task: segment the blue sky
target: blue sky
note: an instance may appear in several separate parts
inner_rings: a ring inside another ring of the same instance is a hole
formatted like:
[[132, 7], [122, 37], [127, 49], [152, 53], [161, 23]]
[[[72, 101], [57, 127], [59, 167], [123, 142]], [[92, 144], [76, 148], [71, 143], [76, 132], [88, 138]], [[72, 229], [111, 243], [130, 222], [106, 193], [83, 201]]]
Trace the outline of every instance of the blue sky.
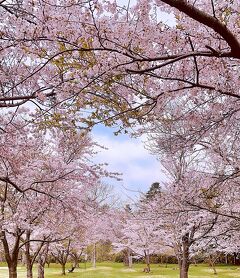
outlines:
[[105, 150], [102, 150], [97, 154], [96, 159], [97, 162], [105, 162], [109, 164], [107, 168], [110, 171], [122, 173], [122, 181], [116, 181], [112, 179], [106, 180], [107, 183], [113, 185], [116, 192], [125, 200], [127, 196], [134, 198], [138, 196], [140, 192], [146, 192], [152, 183], [157, 181], [161, 183], [167, 180], [161, 168], [161, 164], [154, 156], [149, 154], [140, 138], [139, 139], [133, 138], [127, 135], [121, 135], [115, 136], [113, 133], [114, 129], [105, 127], [100, 124], [93, 129], [93, 138], [95, 141], [109, 149]]
[[[137, 139], [131, 137], [127, 135], [123, 135], [113, 136], [114, 129], [105, 127], [102, 125], [98, 125], [93, 130], [93, 138], [99, 143], [108, 148], [108, 150], [103, 150], [97, 155], [96, 160], [98, 162], [105, 162], [109, 164], [108, 169], [110, 171], [122, 173], [122, 181], [120, 182], [112, 180], [107, 180], [106, 182], [113, 185], [116, 191], [124, 197], [128, 196], [134, 198], [139, 195], [139, 192], [146, 192], [153, 182], [163, 182], [167, 180], [160, 163], [154, 156], [149, 154], [145, 148], [141, 138]], [[157, 16], [159, 21], [161, 20], [171, 26], [175, 25], [174, 14], [168, 14], [157, 9]], [[135, 0], [117, 0], [118, 5], [133, 6], [137, 1]]]

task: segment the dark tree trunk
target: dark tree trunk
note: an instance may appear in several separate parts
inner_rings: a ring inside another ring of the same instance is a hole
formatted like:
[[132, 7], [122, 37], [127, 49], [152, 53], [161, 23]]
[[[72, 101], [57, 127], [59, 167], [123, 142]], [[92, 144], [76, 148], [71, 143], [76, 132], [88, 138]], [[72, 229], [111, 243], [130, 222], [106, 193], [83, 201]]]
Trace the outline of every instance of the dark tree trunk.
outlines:
[[66, 275], [66, 264], [61, 264], [62, 268], [62, 275]]
[[33, 262], [30, 252], [30, 238], [31, 232], [29, 231], [27, 231], [26, 234], [25, 252], [26, 265], [27, 271], [27, 278], [33, 278], [33, 274], [32, 270], [33, 266]]
[[17, 278], [17, 264], [14, 263], [12, 264], [9, 265], [8, 263], [9, 277], [10, 278]]
[[180, 258], [179, 259], [180, 277], [181, 278], [188, 278], [189, 264], [190, 266], [189, 257], [189, 249], [190, 245], [189, 238], [189, 234], [187, 233], [182, 239], [182, 253]]
[[233, 264], [236, 265], [237, 257], [237, 253], [235, 251], [233, 254]]
[[9, 274], [9, 278], [17, 278], [17, 267], [19, 251], [20, 238], [22, 234], [22, 233], [18, 228], [16, 231], [15, 240], [12, 252], [11, 253], [9, 247], [8, 243], [5, 232], [6, 231], [2, 231], [1, 234], [1, 240], [3, 244], [5, 258], [8, 266]]
[[32, 264], [28, 264], [27, 262], [27, 278], [33, 278], [33, 275], [32, 266], [33, 268]]
[[47, 261], [49, 247], [49, 243], [48, 243], [39, 254], [38, 259], [38, 278], [44, 278], [45, 274], [44, 268]]

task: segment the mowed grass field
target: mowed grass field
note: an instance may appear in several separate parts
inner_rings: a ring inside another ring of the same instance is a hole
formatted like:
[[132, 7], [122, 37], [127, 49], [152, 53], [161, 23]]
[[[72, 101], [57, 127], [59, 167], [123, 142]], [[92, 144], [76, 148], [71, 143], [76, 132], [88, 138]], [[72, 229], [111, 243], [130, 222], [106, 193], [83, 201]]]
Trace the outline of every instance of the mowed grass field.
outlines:
[[[145, 278], [179, 278], [178, 270], [176, 265], [168, 265], [166, 268], [165, 265], [152, 265], [151, 269], [151, 273], [143, 273], [144, 264], [135, 264], [132, 269], [126, 268], [120, 263], [98, 263], [96, 269], [92, 268], [89, 263], [86, 267], [81, 263], [80, 268], [75, 270], [74, 273], [67, 273], [65, 277], [78, 278]], [[213, 270], [206, 265], [199, 265], [195, 266], [191, 266], [189, 273], [189, 278], [232, 278], [240, 277], [240, 267], [236, 266], [218, 266], [216, 267], [218, 274], [214, 276]], [[50, 268], [46, 268], [46, 278], [52, 278], [63, 277], [61, 274], [61, 269], [60, 265], [52, 264], [51, 263]], [[0, 264], [0, 278], [8, 278], [8, 271], [6, 265]], [[18, 272], [18, 278], [26, 278], [26, 274], [25, 267], [19, 265]], [[36, 267], [34, 270], [34, 278], [37, 277]], [[67, 267], [70, 268], [70, 265]]]

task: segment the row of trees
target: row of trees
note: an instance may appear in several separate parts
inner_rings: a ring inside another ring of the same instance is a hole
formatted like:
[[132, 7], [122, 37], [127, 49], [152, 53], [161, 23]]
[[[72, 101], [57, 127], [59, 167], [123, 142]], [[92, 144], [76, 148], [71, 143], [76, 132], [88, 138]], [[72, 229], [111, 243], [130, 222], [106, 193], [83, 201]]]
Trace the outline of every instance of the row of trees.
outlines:
[[[142, 237], [142, 230], [148, 234], [150, 240], [144, 240], [146, 247], [142, 249], [146, 257], [158, 248], [173, 248], [178, 259], [182, 278], [186, 278], [191, 254], [206, 247], [212, 249], [237, 250], [239, 218], [239, 176], [240, 172], [239, 135], [239, 60], [240, 56], [239, 27], [239, 6], [237, 0], [212, 1], [206, 0], [150, 0], [127, 1], [125, 5], [113, 0], [61, 1], [47, 0], [2, 0], [0, 4], [0, 13], [2, 20], [0, 27], [0, 90], [1, 124], [0, 129], [1, 239], [11, 278], [16, 277], [17, 260], [20, 249], [25, 248], [29, 278], [31, 274], [32, 260], [29, 255], [33, 242], [40, 261], [40, 254], [50, 242], [55, 244], [66, 239], [69, 247], [72, 241], [68, 236], [78, 231], [86, 231], [93, 221], [102, 221], [113, 224], [108, 236], [121, 247], [127, 245], [133, 249], [142, 248], [137, 239], [138, 235]], [[141, 202], [133, 212], [123, 213], [109, 210], [104, 219], [96, 217], [103, 209], [89, 199], [88, 193], [92, 186], [100, 183], [99, 178], [106, 174], [101, 167], [93, 165], [90, 159], [94, 145], [87, 134], [93, 125], [100, 122], [109, 125], [120, 125], [119, 132], [130, 127], [137, 127], [136, 135], [148, 134], [148, 148], [159, 158], [169, 174], [169, 182], [153, 197]], [[96, 240], [104, 233], [96, 228], [104, 224], [92, 226]], [[163, 13], [168, 14], [168, 23], [164, 18]], [[110, 219], [122, 219], [114, 224]], [[154, 243], [150, 249], [149, 241]]]
[[75, 249], [76, 257], [85, 245], [98, 240], [98, 229], [94, 230], [96, 222], [100, 222], [104, 209], [103, 201], [107, 194], [101, 194], [108, 188], [101, 184], [100, 178], [106, 175], [112, 175], [104, 170], [101, 165], [95, 165], [91, 162], [95, 144], [87, 133], [79, 132], [72, 130], [62, 130], [54, 128], [45, 131], [28, 122], [28, 113], [18, 111], [18, 113], [10, 112], [1, 116], [1, 132], [0, 159], [1, 174], [0, 178], [1, 226], [1, 245], [9, 270], [9, 278], [17, 277], [17, 265], [19, 257], [19, 252], [24, 253], [25, 262], [27, 269], [27, 277], [31, 278], [33, 265], [37, 260], [39, 264], [39, 277], [44, 277], [44, 264], [50, 251], [62, 265], [65, 274], [65, 265], [71, 250], [72, 257]]
[[147, 267], [147, 271], [150, 271], [150, 255], [170, 254], [174, 254], [178, 261], [179, 266], [180, 278], [187, 278], [189, 266], [199, 258], [207, 260], [213, 267], [218, 254], [233, 255], [239, 253], [239, 238], [240, 234], [239, 225], [239, 183], [237, 179], [229, 180], [220, 183], [216, 182], [216, 178], [202, 172], [187, 168], [183, 170], [183, 166], [186, 166], [186, 157], [181, 157], [178, 164], [174, 161], [171, 170], [177, 170], [176, 175], [167, 183], [162, 186], [161, 191], [155, 188], [130, 209], [128, 207], [125, 211], [125, 216], [120, 225], [121, 229], [115, 228], [120, 231], [114, 241], [114, 245], [119, 249], [123, 249], [127, 248], [129, 251], [129, 256], [134, 254], [145, 258]]
[[[108, 237], [120, 249], [128, 248], [129, 258], [132, 252], [145, 257], [149, 272], [149, 254], [167, 253], [170, 249], [174, 251], [179, 263], [180, 273], [180, 278], [186, 278], [190, 261], [192, 256], [200, 253], [211, 254], [217, 252], [233, 253], [239, 251], [238, 241], [239, 237], [239, 188], [238, 177], [225, 175], [219, 177], [218, 170], [232, 171], [227, 163], [226, 170], [222, 168], [223, 164], [217, 163], [211, 151], [211, 158], [205, 150], [199, 149], [189, 153], [184, 153], [182, 149], [174, 155], [167, 156], [162, 160], [165, 164], [170, 173], [169, 180], [161, 190], [156, 183], [134, 209], [129, 208], [123, 212], [118, 210], [112, 210], [107, 206], [100, 206], [98, 196], [104, 196], [104, 190], [99, 189], [99, 178], [105, 173], [101, 168], [90, 164], [88, 159], [91, 154], [91, 141], [89, 137], [84, 138], [83, 134], [63, 132], [54, 128], [47, 133], [36, 131], [34, 126], [30, 124], [26, 125], [25, 113], [14, 115], [9, 113], [8, 118], [4, 115], [6, 122], [2, 130], [4, 141], [1, 148], [1, 240], [9, 270], [9, 277], [17, 277], [16, 269], [20, 250], [24, 250], [28, 277], [32, 277], [33, 262], [39, 261], [39, 276], [44, 278], [44, 264], [49, 251], [61, 264], [65, 274], [65, 266], [70, 254], [75, 249], [76, 261], [85, 245]], [[160, 153], [165, 157], [161, 143]], [[52, 136], [51, 132], [58, 132], [58, 136]], [[154, 140], [154, 149], [158, 146]]]

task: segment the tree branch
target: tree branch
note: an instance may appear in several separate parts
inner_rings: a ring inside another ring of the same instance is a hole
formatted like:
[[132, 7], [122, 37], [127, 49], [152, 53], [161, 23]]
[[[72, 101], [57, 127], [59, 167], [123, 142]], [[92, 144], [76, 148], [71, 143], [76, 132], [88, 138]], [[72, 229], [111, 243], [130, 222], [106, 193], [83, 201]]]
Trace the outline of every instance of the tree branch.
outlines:
[[186, 1], [182, 0], [163, 0], [161, 1], [171, 6], [176, 8], [187, 15], [191, 18], [206, 26], [207, 26], [223, 37], [230, 47], [231, 49], [232, 56], [236, 58], [240, 58], [240, 43], [231, 31], [221, 22], [217, 19], [202, 11], [190, 4]]

